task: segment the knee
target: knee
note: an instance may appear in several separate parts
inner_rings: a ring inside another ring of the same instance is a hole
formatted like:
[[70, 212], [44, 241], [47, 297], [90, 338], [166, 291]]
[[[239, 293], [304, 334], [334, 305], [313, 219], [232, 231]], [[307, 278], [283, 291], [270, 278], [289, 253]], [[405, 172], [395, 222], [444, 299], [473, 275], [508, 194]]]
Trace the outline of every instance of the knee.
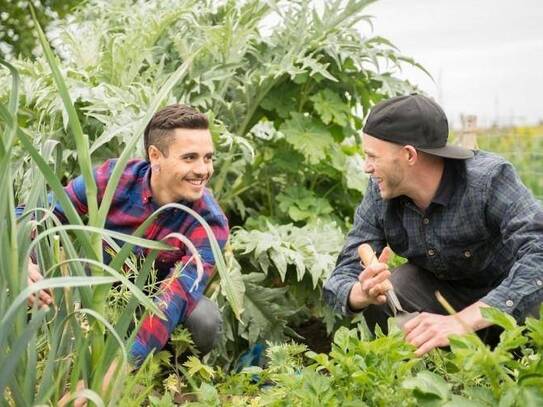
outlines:
[[186, 320], [185, 325], [191, 334], [195, 346], [202, 356], [205, 355], [211, 351], [217, 341], [222, 329], [222, 319], [217, 305], [206, 297], [202, 297], [195, 308]]

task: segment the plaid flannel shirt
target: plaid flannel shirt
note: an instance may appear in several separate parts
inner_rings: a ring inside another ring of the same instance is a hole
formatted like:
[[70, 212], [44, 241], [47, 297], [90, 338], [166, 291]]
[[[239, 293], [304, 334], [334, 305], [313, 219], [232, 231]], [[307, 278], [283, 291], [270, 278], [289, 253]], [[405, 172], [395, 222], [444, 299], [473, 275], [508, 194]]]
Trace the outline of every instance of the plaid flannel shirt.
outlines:
[[[204, 267], [204, 275], [198, 286], [191, 291], [192, 286], [197, 277], [196, 265], [193, 260], [187, 264], [191, 257], [191, 252], [178, 239], [168, 239], [164, 241], [179, 250], [160, 252], [155, 261], [159, 279], [163, 279], [170, 274], [177, 262], [181, 262], [185, 266], [180, 276], [162, 282], [155, 301], [166, 315], [166, 321], [154, 316], [147, 316], [142, 322], [130, 352], [131, 359], [135, 365], [139, 365], [152, 350], [159, 350], [165, 345], [176, 326], [185, 320], [195, 307], [214, 271], [215, 262], [206, 232], [199, 222], [190, 215], [178, 209], [170, 208], [158, 215], [142, 236], [151, 240], [160, 240], [170, 233], [175, 232], [185, 235], [196, 247], [202, 259]], [[150, 186], [150, 162], [141, 160], [133, 160], [128, 162], [115, 193], [104, 228], [131, 235], [159, 206], [152, 198]], [[210, 191], [206, 189], [201, 199], [193, 202], [181, 202], [200, 214], [210, 226], [221, 248], [225, 245], [229, 235], [228, 221]], [[69, 183], [65, 189], [79, 214], [86, 214], [88, 210], [87, 206], [84, 179], [80, 176]], [[94, 170], [98, 193], [98, 201], [101, 201], [116, 160], [109, 160]], [[67, 221], [61, 208], [58, 203], [55, 207], [55, 212], [61, 220]], [[140, 247], [135, 247], [133, 252], [143, 257], [148, 251]], [[105, 262], [109, 257], [108, 253], [104, 253]]]
[[323, 296], [326, 302], [345, 315], [352, 314], [347, 303], [350, 292], [361, 271], [356, 247], [363, 243], [369, 243], [378, 254], [387, 244], [398, 254], [406, 258], [413, 264], [434, 274], [438, 279], [455, 280], [460, 284], [476, 287], [489, 287], [489, 292], [481, 301], [508, 313], [520, 320], [525, 317], [526, 312], [543, 301], [543, 208], [521, 181], [510, 163], [499, 156], [479, 150], [471, 160], [446, 160], [444, 174], [432, 203], [424, 212], [417, 208], [409, 198], [402, 196], [384, 201], [380, 196], [378, 187], [371, 179], [363, 199], [356, 211], [353, 227], [347, 236], [345, 244], [338, 258], [336, 267], [325, 284]]

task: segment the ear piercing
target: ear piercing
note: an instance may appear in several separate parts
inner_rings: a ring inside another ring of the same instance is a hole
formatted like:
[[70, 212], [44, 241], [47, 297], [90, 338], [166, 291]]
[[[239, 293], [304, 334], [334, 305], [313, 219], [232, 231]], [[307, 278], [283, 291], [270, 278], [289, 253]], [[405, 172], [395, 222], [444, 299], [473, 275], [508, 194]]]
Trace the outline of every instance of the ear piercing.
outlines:
[[152, 171], [156, 171], [154, 172], [158, 173], [160, 172], [160, 165], [156, 164], [151, 166]]

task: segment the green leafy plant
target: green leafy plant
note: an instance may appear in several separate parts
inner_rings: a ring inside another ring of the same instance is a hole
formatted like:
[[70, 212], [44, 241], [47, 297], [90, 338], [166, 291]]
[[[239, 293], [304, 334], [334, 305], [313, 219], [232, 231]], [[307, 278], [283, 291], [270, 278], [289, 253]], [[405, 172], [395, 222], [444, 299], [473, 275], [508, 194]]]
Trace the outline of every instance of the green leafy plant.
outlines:
[[[363, 13], [370, 0], [333, 0], [320, 8], [308, 0], [267, 2], [256, 0], [240, 2], [151, 1], [136, 7], [128, 0], [105, 1], [91, 0], [66, 19], [52, 22], [47, 34], [60, 57], [55, 75], [46, 58], [13, 61], [21, 73], [21, 112], [17, 120], [33, 136], [27, 140], [37, 145], [55, 139], [61, 146], [50, 159], [56, 163], [55, 174], [61, 182], [81, 173], [89, 180], [91, 165], [116, 156], [121, 156], [99, 211], [90, 210], [89, 222], [98, 228], [107, 211], [116, 180], [127, 158], [141, 151], [136, 142], [141, 138], [142, 126], [158, 105], [178, 101], [196, 106], [209, 114], [217, 147], [217, 164], [211, 187], [234, 226], [241, 226], [255, 235], [257, 229], [267, 235], [270, 228], [286, 228], [292, 223], [303, 232], [308, 224], [320, 224], [320, 230], [330, 236], [335, 228], [345, 229], [366, 185], [357, 138], [364, 116], [373, 103], [387, 96], [413, 91], [412, 85], [393, 76], [403, 63], [417, 65], [384, 39], [370, 35], [370, 18]], [[307, 298], [319, 298], [321, 283], [330, 269], [330, 259], [341, 245], [335, 238], [322, 255], [309, 244], [290, 244], [288, 234], [282, 231], [275, 238], [284, 239], [278, 250], [269, 248], [269, 268], [244, 268], [253, 251], [237, 242], [231, 246], [243, 267], [229, 266], [226, 280], [219, 266], [223, 287], [214, 295], [232, 305], [236, 319], [241, 316], [245, 288], [240, 274], [266, 271], [268, 278], [258, 283], [278, 290], [277, 279], [288, 286], [302, 284], [296, 289], [303, 298], [287, 306], [294, 310]], [[26, 149], [17, 143], [11, 153], [19, 158], [13, 170], [16, 200], [27, 201], [30, 192], [26, 182], [33, 168]], [[252, 330], [251, 339], [268, 337], [276, 323], [270, 320], [266, 329]], [[269, 220], [256, 228], [250, 225], [260, 214]], [[57, 92], [59, 72], [63, 72], [63, 94]], [[287, 268], [296, 269], [296, 279], [287, 279]], [[109, 289], [107, 285], [99, 290], [102, 304]], [[86, 147], [72, 135], [76, 133], [86, 138]], [[68, 95], [73, 102], [70, 110], [64, 107]], [[287, 333], [288, 318], [283, 317], [281, 325]], [[92, 241], [97, 255], [99, 235]], [[320, 317], [325, 312], [315, 305], [314, 309]], [[7, 76], [0, 75], [0, 83], [7, 82]], [[312, 279], [310, 285], [303, 281], [306, 275]], [[0, 90], [0, 100], [8, 96]], [[333, 317], [327, 316], [329, 328]]]
[[[83, 219], [78, 215], [63, 189], [55, 170], [49, 166], [48, 159], [52, 152], [51, 143], [45, 143], [46, 149], [40, 152], [34, 145], [28, 131], [18, 125], [18, 98], [19, 74], [12, 65], [2, 62], [13, 78], [8, 105], [0, 104], [0, 115], [4, 134], [0, 151], [2, 202], [0, 209], [6, 222], [7, 238], [2, 240], [2, 289], [6, 294], [1, 302], [2, 316], [0, 323], [0, 360], [5, 366], [0, 377], [0, 393], [19, 405], [42, 403], [48, 400], [55, 402], [70, 389], [75, 389], [81, 381], [83, 388], [75, 391], [71, 398], [82, 396], [98, 404], [105, 400], [114, 404], [120, 396], [126, 376], [127, 355], [126, 342], [131, 343], [127, 331], [134, 309], [140, 303], [159, 317], [163, 317], [162, 312], [141, 290], [158, 250], [170, 250], [169, 246], [161, 242], [149, 241], [139, 237], [149, 223], [164, 207], [156, 212], [131, 236], [103, 229], [113, 192], [123, 169], [139, 137], [134, 135], [121, 154], [102, 200], [97, 203], [95, 182], [93, 178], [88, 137], [83, 133], [81, 124], [55, 57], [38, 24], [38, 35], [67, 116], [70, 132], [75, 142], [79, 167], [84, 176], [89, 210], [87, 218]], [[32, 169], [37, 175], [30, 190], [25, 209], [19, 220], [15, 220], [15, 200], [10, 166], [11, 152], [17, 140], [32, 159]], [[113, 282], [120, 282], [128, 287], [132, 295], [130, 302], [119, 318], [113, 324], [104, 317], [107, 304], [107, 295]], [[152, 252], [139, 271], [135, 285], [124, 276], [123, 265], [133, 245], [149, 248]], [[137, 128], [141, 131], [165, 95], [186, 72], [190, 59], [170, 77], [156, 94]], [[54, 308], [32, 308], [31, 318], [27, 317], [26, 304], [29, 295], [45, 289], [52, 290], [55, 301]], [[36, 253], [39, 265], [46, 278], [27, 288], [26, 270], [28, 259], [32, 253]], [[111, 243], [113, 238], [126, 242], [110, 265], [102, 264], [102, 238]], [[51, 188], [54, 199], [60, 202], [71, 224], [62, 226], [53, 212], [46, 195], [47, 187]], [[192, 213], [201, 221], [209, 236], [220, 274], [224, 274], [224, 265], [218, 245], [208, 226], [198, 215]], [[102, 388], [103, 377], [115, 357], [118, 361], [118, 372], [110, 388]], [[38, 355], [34, 348], [39, 338], [47, 352]], [[222, 281], [229, 299], [232, 292], [227, 281]], [[237, 302], [230, 305], [237, 316], [239, 312]], [[194, 212], [189, 208], [178, 205], [183, 211]]]
[[531, 338], [539, 338], [543, 323], [541, 319], [528, 318], [525, 326], [520, 326], [508, 315], [495, 309], [487, 309], [484, 313], [486, 318], [504, 328], [500, 343], [491, 350], [474, 334], [461, 337], [451, 337], [451, 350], [436, 349], [423, 358], [415, 357], [412, 346], [407, 344], [398, 328], [391, 324], [391, 331], [387, 337], [379, 333], [373, 338], [362, 324], [353, 329], [345, 327], [336, 330], [330, 354], [316, 353], [299, 344], [269, 344], [265, 367], [249, 367], [236, 374], [223, 377], [213, 386], [200, 387], [198, 406], [205, 401], [215, 405], [236, 406], [281, 406], [286, 405], [301, 406], [390, 405], [413, 406], [491, 406], [495, 405], [514, 406], [538, 406], [543, 399], [543, 375], [540, 343]]

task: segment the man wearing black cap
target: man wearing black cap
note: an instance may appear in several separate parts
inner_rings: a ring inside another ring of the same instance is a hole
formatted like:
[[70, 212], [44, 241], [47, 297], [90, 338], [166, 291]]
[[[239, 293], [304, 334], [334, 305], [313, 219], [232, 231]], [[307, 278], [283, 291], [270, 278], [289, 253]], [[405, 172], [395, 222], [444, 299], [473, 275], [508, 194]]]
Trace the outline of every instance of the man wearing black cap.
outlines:
[[[386, 332], [388, 319], [392, 314], [385, 297], [391, 282], [402, 306], [407, 312], [421, 312], [403, 326], [406, 340], [417, 348], [416, 354], [421, 355], [437, 347], [448, 345], [448, 335], [477, 331], [486, 343], [495, 343], [497, 331], [482, 317], [480, 308], [490, 306], [503, 310], [521, 321], [528, 315], [536, 314], [543, 299], [543, 209], [520, 180], [511, 164], [494, 154], [447, 145], [448, 125], [445, 114], [435, 102], [421, 94], [393, 98], [377, 104], [371, 112], [363, 130], [363, 146], [366, 156], [364, 171], [371, 177], [362, 202], [356, 210], [353, 228], [349, 233], [334, 270], [324, 287], [324, 298], [330, 305], [348, 316], [362, 310], [371, 330], [378, 324]], [[357, 248], [367, 242], [379, 256], [379, 261], [361, 270]], [[396, 253], [409, 260], [391, 275], [386, 264], [388, 256], [387, 245]], [[447, 313], [435, 298], [435, 291], [440, 292], [457, 311], [462, 323]]]

